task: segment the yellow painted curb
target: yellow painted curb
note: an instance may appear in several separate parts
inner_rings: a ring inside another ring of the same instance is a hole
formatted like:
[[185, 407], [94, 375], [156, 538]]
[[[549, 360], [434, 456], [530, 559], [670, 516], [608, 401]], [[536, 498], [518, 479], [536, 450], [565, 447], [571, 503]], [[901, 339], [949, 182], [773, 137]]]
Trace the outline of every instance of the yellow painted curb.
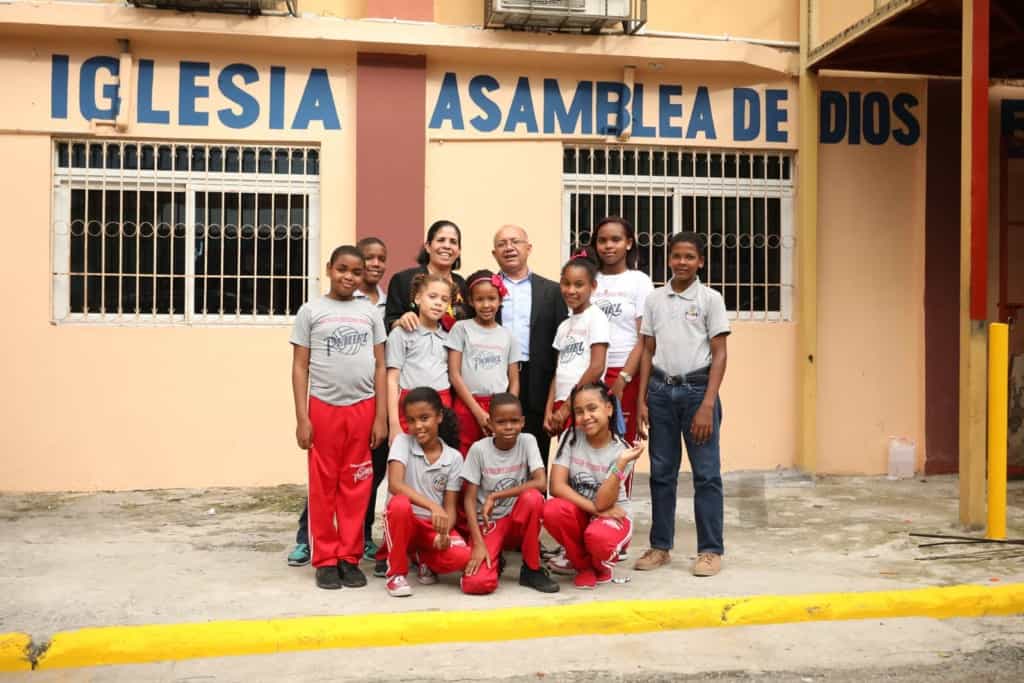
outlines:
[[38, 664], [39, 669], [66, 668], [336, 648], [366, 648], [450, 642], [495, 641], [583, 635], [620, 634], [712, 627], [876, 618], [927, 617], [933, 618], [1003, 616], [1024, 613], [1024, 583], [997, 587], [971, 585], [887, 592], [603, 602], [575, 605], [444, 612], [423, 612], [294, 618], [284, 619], [92, 628], [56, 634]]
[[26, 634], [20, 633], [0, 633], [0, 672], [14, 672], [31, 670], [31, 664], [27, 656], [27, 651], [32, 639]]

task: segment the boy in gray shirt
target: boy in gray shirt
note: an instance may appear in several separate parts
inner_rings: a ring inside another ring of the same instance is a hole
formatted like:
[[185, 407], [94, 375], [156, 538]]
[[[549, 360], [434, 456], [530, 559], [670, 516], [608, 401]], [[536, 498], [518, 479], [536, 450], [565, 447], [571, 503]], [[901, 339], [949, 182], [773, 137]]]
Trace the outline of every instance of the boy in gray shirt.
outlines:
[[472, 545], [472, 553], [461, 583], [463, 592], [470, 594], [489, 594], [496, 590], [503, 563], [502, 550], [522, 550], [523, 559], [518, 583], [545, 593], [558, 592], [559, 587], [540, 565], [540, 536], [544, 498], [547, 484], [544, 465], [535, 438], [521, 432], [526, 424], [518, 397], [507, 392], [493, 395], [490, 405], [490, 416], [495, 435], [479, 440], [471, 446], [460, 474], [464, 483], [464, 504]]

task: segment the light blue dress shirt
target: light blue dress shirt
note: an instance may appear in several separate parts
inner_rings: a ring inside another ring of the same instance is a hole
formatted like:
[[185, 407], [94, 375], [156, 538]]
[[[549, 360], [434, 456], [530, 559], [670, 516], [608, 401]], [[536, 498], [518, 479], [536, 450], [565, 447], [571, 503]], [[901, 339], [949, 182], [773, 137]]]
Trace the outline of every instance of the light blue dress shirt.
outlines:
[[511, 332], [514, 338], [518, 341], [520, 348], [520, 361], [529, 361], [530, 322], [532, 309], [532, 273], [528, 273], [526, 277], [517, 281], [510, 278], [502, 271], [501, 276], [505, 283], [508, 290], [508, 295], [504, 297], [502, 311], [502, 325]]

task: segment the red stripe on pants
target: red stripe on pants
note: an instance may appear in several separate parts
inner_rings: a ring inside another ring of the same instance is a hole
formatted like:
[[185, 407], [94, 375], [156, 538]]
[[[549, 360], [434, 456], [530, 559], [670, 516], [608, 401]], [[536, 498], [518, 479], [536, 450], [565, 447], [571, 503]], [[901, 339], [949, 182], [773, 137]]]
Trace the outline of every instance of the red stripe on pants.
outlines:
[[494, 522], [485, 532], [483, 538], [491, 563], [489, 568], [486, 562], [480, 566], [475, 574], [463, 576], [461, 586], [464, 593], [482, 595], [494, 592], [498, 586], [499, 556], [503, 550], [522, 551], [524, 563], [532, 569], [540, 570], [540, 534], [544, 504], [544, 497], [537, 489], [529, 489], [520, 495], [508, 515]]
[[333, 565], [341, 561], [357, 563], [363, 552], [363, 522], [372, 487], [372, 467], [370, 441], [375, 412], [375, 399], [371, 398], [350, 406], [333, 406], [310, 396], [309, 413], [313, 428], [313, 443], [308, 455], [309, 481], [309, 524], [313, 566], [320, 567]]
[[[401, 388], [399, 398], [399, 421], [403, 432], [408, 433], [407, 423], [404, 408], [404, 402], [406, 397], [410, 390]], [[437, 392], [441, 398], [442, 404], [447, 407], [451, 407], [452, 403], [452, 397], [449, 389], [445, 389]], [[451, 446], [455, 448], [456, 444], [449, 444]]]
[[544, 526], [555, 540], [565, 548], [566, 556], [577, 571], [594, 570], [601, 566], [611, 569], [616, 561], [619, 551], [628, 544], [632, 530], [632, 524], [628, 518], [620, 520], [591, 515], [567, 500], [551, 497], [545, 503], [543, 517]]
[[387, 577], [408, 574], [408, 556], [411, 551], [418, 555], [420, 563], [424, 564], [437, 574], [444, 574], [462, 571], [470, 559], [470, 549], [461, 536], [454, 530], [450, 531], [451, 545], [445, 550], [434, 549], [433, 542], [438, 533], [433, 528], [430, 520], [418, 517], [413, 513], [411, 501], [408, 497], [399, 495], [392, 498], [388, 503], [384, 516], [385, 536], [388, 548], [388, 562]]
[[[484, 433], [469, 407], [462, 400], [455, 398], [452, 407], [459, 420], [460, 442], [459, 449], [465, 459], [471, 445], [480, 439], [484, 437]], [[474, 395], [474, 399], [484, 412], [489, 411], [492, 396]]]

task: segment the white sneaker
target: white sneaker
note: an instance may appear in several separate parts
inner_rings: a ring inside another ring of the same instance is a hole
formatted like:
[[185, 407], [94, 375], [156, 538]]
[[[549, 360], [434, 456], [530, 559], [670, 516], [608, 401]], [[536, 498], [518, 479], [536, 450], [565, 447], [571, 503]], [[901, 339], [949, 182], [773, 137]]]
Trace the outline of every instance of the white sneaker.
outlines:
[[577, 572], [574, 567], [563, 552], [563, 553], [552, 558], [547, 561], [547, 566], [552, 573], [563, 575], [575, 576]]
[[617, 556], [617, 562], [623, 562], [628, 559], [628, 550], [624, 549], [620, 550]]
[[436, 584], [438, 580], [437, 576], [426, 564], [422, 563], [418, 565], [417, 572], [417, 578], [420, 584], [425, 585], [429, 585]]
[[412, 590], [408, 583], [407, 578], [403, 575], [396, 575], [389, 578], [386, 583], [386, 587], [389, 594], [394, 597], [407, 597], [412, 595]]

